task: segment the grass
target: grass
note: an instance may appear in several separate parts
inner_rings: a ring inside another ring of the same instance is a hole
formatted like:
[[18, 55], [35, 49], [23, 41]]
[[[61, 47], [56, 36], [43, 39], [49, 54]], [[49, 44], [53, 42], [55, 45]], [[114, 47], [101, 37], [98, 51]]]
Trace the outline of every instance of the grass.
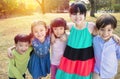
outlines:
[[[52, 13], [48, 13], [44, 15], [35, 13], [35, 14], [27, 16], [14, 17], [6, 19], [1, 19], [0, 22], [0, 79], [6, 79], [8, 78], [7, 73], [8, 60], [7, 53], [7, 48], [13, 45], [14, 45], [13, 39], [16, 34], [21, 33], [28, 33], [26, 34], [30, 33], [31, 23], [35, 20], [42, 20], [46, 22], [48, 26], [50, 24], [51, 20], [57, 17], [62, 17], [66, 19], [64, 20], [70, 21], [69, 14], [67, 13], [55, 14], [57, 13], [50, 14]], [[120, 35], [120, 13], [114, 13], [111, 15], [113, 15], [117, 18], [118, 22], [118, 26], [116, 30], [113, 32], [116, 33], [119, 37]], [[97, 17], [101, 15], [102, 14], [95, 14], [96, 16], [96, 18], [93, 17], [90, 17], [87, 13], [86, 19], [87, 21], [91, 21], [95, 22], [95, 21]], [[120, 72], [118, 72], [118, 74], [116, 78], [117, 79], [119, 79], [120, 77]], [[31, 79], [32, 78], [28, 75], [29, 78], [27, 79]], [[48, 76], [47, 79], [49, 79], [50, 76]]]

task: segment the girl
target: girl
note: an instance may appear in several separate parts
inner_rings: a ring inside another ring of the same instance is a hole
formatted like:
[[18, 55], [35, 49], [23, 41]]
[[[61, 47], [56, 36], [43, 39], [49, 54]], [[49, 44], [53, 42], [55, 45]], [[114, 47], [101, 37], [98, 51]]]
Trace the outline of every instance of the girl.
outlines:
[[[50, 25], [51, 27], [51, 31], [52, 35], [51, 40], [52, 44], [51, 42], [51, 50], [52, 54], [51, 59], [51, 79], [55, 79], [56, 72], [58, 68], [58, 66], [60, 62], [60, 60], [63, 55], [66, 44], [66, 36], [65, 32], [66, 28], [66, 21], [62, 18], [57, 18], [53, 20]], [[55, 35], [55, 39], [54, 37]]]
[[117, 21], [115, 17], [109, 14], [104, 14], [102, 15], [98, 18], [96, 22], [96, 26], [99, 32], [99, 35], [95, 36], [93, 40], [93, 43], [95, 55], [95, 59], [96, 61], [94, 69], [93, 79], [114, 79], [114, 77], [117, 73], [118, 61], [117, 59], [120, 59], [120, 47], [115, 41], [112, 37], [113, 32], [116, 27], [117, 27]]
[[36, 21], [38, 22], [34, 22], [31, 26], [31, 31], [34, 37], [32, 41], [32, 45], [34, 49], [33, 53], [31, 55], [28, 65], [28, 69], [33, 78], [34, 79], [41, 79], [43, 77], [48, 76], [46, 75], [50, 73], [50, 55], [49, 51], [50, 45], [50, 37], [48, 33], [48, 29], [45, 23], [46, 22], [40, 21]]
[[94, 55], [92, 43], [92, 35], [95, 31], [95, 24], [91, 22], [87, 22], [85, 21], [86, 13], [86, 8], [83, 4], [79, 3], [80, 4], [76, 3], [71, 5], [69, 10], [70, 14], [70, 17], [72, 21], [75, 24], [70, 27], [69, 26], [70, 32], [70, 36], [69, 34], [67, 45], [65, 49], [65, 51], [60, 63], [59, 68], [56, 75], [56, 79], [91, 79], [92, 75], [92, 73], [94, 65]]
[[[91, 79], [92, 77], [92, 73], [94, 68], [94, 64], [95, 60], [94, 59], [94, 55], [92, 43], [92, 39], [93, 39], [92, 35], [96, 35], [97, 34], [97, 30], [94, 23], [90, 22], [86, 22], [85, 20], [86, 14], [86, 7], [81, 3], [75, 3], [71, 5], [69, 10], [70, 14], [70, 17], [73, 23], [75, 24], [70, 27], [69, 25], [70, 33], [70, 34], [68, 38], [67, 45], [65, 49], [65, 51], [62, 58], [61, 57], [61, 61], [56, 75], [56, 79]], [[115, 36], [113, 37], [119, 40], [120, 39], [116, 37], [118, 36]]]

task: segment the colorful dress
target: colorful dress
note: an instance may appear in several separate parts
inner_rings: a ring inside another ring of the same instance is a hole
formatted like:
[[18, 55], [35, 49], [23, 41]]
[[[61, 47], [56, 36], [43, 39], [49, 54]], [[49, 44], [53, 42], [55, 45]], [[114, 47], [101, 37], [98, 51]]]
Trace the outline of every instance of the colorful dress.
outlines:
[[48, 73], [49, 75], [50, 71], [50, 55], [49, 51], [50, 45], [50, 37], [48, 37], [50, 36], [46, 37], [45, 41], [42, 43], [37, 39], [36, 38], [32, 41], [32, 45], [34, 49], [34, 50], [30, 58], [28, 66], [28, 69], [33, 78], [34, 79], [36, 79], [47, 76]]
[[67, 46], [66, 46], [64, 54], [61, 60], [59, 68], [56, 75], [56, 79], [91, 79], [94, 66], [94, 55], [92, 43], [92, 36], [87, 27], [88, 25], [88, 23], [87, 23], [85, 28], [83, 29], [78, 29], [74, 26], [71, 27], [70, 34], [68, 38]]

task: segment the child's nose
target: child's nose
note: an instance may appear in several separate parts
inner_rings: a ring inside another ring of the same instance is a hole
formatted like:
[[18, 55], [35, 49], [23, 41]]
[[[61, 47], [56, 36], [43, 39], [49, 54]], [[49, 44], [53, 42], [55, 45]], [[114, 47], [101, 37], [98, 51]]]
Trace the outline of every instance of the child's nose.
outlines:
[[106, 31], [105, 30], [104, 35], [107, 35], [109, 33]]

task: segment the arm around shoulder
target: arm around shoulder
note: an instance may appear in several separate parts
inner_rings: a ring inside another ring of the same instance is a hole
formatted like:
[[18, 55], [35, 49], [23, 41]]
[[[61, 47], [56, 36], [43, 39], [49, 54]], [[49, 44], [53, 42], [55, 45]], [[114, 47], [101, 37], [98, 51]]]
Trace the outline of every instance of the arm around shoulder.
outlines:
[[10, 47], [7, 49], [8, 53], [7, 54], [9, 58], [13, 58], [14, 57], [12, 53], [12, 50], [15, 49], [15, 46], [11, 46], [13, 47]]
[[91, 34], [95, 36], [98, 35], [98, 28], [97, 30], [96, 26], [94, 22], [88, 22], [88, 28]]

